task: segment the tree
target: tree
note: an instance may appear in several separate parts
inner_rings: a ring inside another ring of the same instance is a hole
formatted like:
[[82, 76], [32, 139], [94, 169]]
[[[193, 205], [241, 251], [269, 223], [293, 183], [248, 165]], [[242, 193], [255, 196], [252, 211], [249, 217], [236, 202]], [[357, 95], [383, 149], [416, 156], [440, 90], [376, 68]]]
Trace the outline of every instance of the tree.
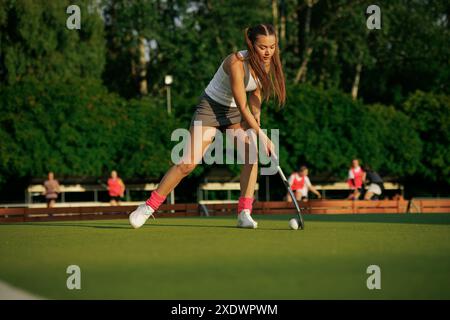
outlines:
[[[188, 98], [197, 97], [214, 74], [222, 59], [234, 51], [245, 48], [243, 33], [245, 27], [270, 20], [271, 16], [270, 6], [266, 1], [244, 2], [236, 0], [228, 1], [197, 1], [175, 0], [165, 2], [152, 0], [127, 1], [121, 0], [105, 0], [103, 4], [107, 22], [106, 31], [108, 42], [108, 61], [104, 79], [106, 86], [128, 98], [138, 95], [138, 82], [143, 79], [137, 70], [146, 69], [145, 77], [148, 83], [149, 94], [156, 96], [162, 94], [165, 74], [170, 74], [174, 77], [173, 92]], [[146, 41], [149, 51], [148, 62], [139, 64], [141, 54], [139, 48], [142, 38]]]
[[417, 1], [383, 1], [377, 4], [381, 7], [382, 26], [380, 30], [368, 30], [366, 26], [366, 9], [372, 2], [364, 0], [315, 1], [309, 0], [291, 0], [286, 2], [288, 38], [283, 55], [285, 61], [287, 78], [297, 83], [301, 80], [327, 88], [337, 88], [352, 94], [354, 98], [360, 97], [369, 103], [380, 102], [399, 106], [409, 94], [418, 89], [437, 92], [448, 93], [450, 50], [447, 44], [449, 38], [448, 5], [446, 1], [421, 0]]
[[118, 170], [124, 178], [158, 178], [170, 167], [171, 131], [181, 126], [175, 118], [166, 116], [162, 101], [154, 99], [133, 100], [127, 101], [115, 94], [111, 94], [94, 82], [85, 81], [77, 83], [78, 91], [74, 91], [71, 84], [56, 84], [49, 87], [43, 84], [37, 84], [31, 81], [4, 88], [0, 97], [1, 110], [0, 117], [0, 135], [2, 142], [0, 149], [0, 183], [12, 179], [27, 178], [43, 176], [47, 171], [51, 170], [63, 177], [89, 178], [102, 176], [114, 169]]
[[69, 16], [66, 12], [66, 8], [70, 5], [71, 1], [19, 0], [20, 1], [2, 0], [0, 7], [0, 86], [13, 85], [27, 79], [52, 83], [71, 81], [76, 78], [100, 78], [103, 71], [104, 61], [104, 54], [103, 23], [91, 2], [87, 0], [79, 1], [82, 18], [82, 25], [80, 30], [70, 30], [66, 28], [66, 20]]
[[447, 95], [428, 93], [417, 91], [406, 100], [402, 107], [403, 111], [408, 115], [415, 130], [420, 136], [420, 138], [423, 142], [423, 151], [420, 155], [421, 162], [417, 175], [428, 181], [450, 183], [450, 151], [449, 147], [450, 143], [450, 97]]
[[379, 105], [373, 106], [367, 106], [359, 102], [352, 101], [351, 97], [335, 89], [331, 90], [318, 89], [309, 85], [295, 85], [289, 87], [288, 95], [289, 99], [285, 108], [277, 113], [273, 105], [264, 108], [263, 121], [264, 127], [280, 129], [280, 158], [286, 170], [294, 170], [301, 164], [307, 164], [316, 172], [328, 179], [344, 179], [349, 162], [354, 158], [360, 158], [363, 163], [370, 163], [382, 173], [398, 180], [402, 176], [415, 174], [418, 167], [422, 145], [407, 116], [393, 108]]

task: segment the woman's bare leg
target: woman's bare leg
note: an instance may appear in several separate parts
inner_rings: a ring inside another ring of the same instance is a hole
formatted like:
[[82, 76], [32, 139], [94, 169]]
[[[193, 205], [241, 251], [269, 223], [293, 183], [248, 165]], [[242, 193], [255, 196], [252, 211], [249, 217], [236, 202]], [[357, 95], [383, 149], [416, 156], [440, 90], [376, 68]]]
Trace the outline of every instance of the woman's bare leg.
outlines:
[[[297, 191], [293, 191], [297, 201], [300, 201], [302, 196], [301, 192], [296, 190]], [[292, 197], [291, 197], [289, 192], [288, 191], [286, 198], [288, 203], [289, 202], [293, 202]]]
[[[228, 126], [227, 129], [242, 130], [241, 132], [235, 131], [235, 143], [237, 143], [238, 150], [239, 152], [239, 144], [245, 143], [245, 154], [243, 168], [242, 166], [240, 177], [240, 196], [248, 198], [249, 197], [254, 197], [255, 188], [257, 180], [258, 172], [258, 158], [256, 143], [256, 134], [252, 139], [241, 134], [250, 127], [244, 122]], [[251, 151], [256, 158], [249, 155]]]
[[359, 191], [357, 190], [359, 189], [355, 189], [348, 197], [349, 200], [358, 200], [360, 195]]
[[206, 150], [211, 143], [217, 131], [215, 127], [192, 126], [190, 130], [190, 139], [184, 149], [186, 152], [181, 160], [174, 160], [175, 164], [168, 170], [160, 182], [156, 190], [152, 192], [150, 197], [145, 204], [139, 205], [136, 210], [130, 213], [129, 220], [132, 227], [136, 229], [142, 227], [150, 216], [154, 215], [153, 214], [162, 203], [167, 195], [178, 185], [181, 180], [192, 172], [201, 160]]
[[[156, 190], [158, 194], [165, 197], [177, 186], [182, 179], [190, 174], [201, 160], [208, 147], [211, 143], [217, 131], [215, 127], [202, 126], [200, 131], [198, 127], [195, 131], [193, 125], [190, 129], [191, 138], [189, 146], [187, 148], [187, 153], [179, 163], [172, 166], [163, 177]], [[201, 135], [197, 134], [201, 132]]]
[[249, 128], [247, 122], [241, 122], [241, 123], [227, 127], [229, 129], [233, 129], [234, 140], [237, 145], [238, 155], [243, 165], [241, 169], [240, 180], [240, 195], [237, 208], [238, 210], [238, 227], [256, 229], [258, 224], [251, 216], [253, 202], [258, 173], [258, 150], [256, 142], [256, 134], [251, 131], [247, 132], [243, 131]]
[[254, 196], [257, 179], [258, 169], [258, 165], [257, 163], [253, 164], [249, 164], [245, 163], [242, 168], [240, 178], [240, 185], [241, 191], [240, 195], [243, 197], [252, 197]]
[[292, 202], [292, 198], [289, 193], [289, 191], [286, 196], [286, 201], [288, 202]]

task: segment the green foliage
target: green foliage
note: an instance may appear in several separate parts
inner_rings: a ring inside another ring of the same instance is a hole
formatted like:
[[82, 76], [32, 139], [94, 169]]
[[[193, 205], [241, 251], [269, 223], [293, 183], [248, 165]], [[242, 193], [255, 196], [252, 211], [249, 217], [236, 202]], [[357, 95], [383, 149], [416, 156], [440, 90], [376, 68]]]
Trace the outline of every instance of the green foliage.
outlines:
[[408, 116], [414, 128], [423, 142], [423, 151], [421, 154], [421, 163], [418, 173], [429, 181], [450, 182], [450, 97], [446, 95], [427, 93], [417, 91], [415, 94], [411, 95], [403, 105], [403, 110]]
[[243, 33], [245, 27], [271, 20], [270, 10], [267, 1], [263, 0], [249, 2], [237, 0], [219, 1], [197, 1], [175, 0], [165, 2], [150, 0], [129, 1], [125, 0], [112, 1], [104, 0], [104, 11], [110, 22], [105, 26], [107, 45], [107, 63], [104, 78], [107, 86], [125, 97], [133, 97], [139, 95], [137, 83], [141, 79], [138, 73], [139, 47], [140, 39], [151, 40], [156, 47], [150, 48], [146, 69], [149, 92], [156, 94], [162, 93], [165, 74], [170, 74], [174, 76], [173, 90], [188, 97], [198, 96], [207, 84], [223, 58], [232, 52], [245, 48]]
[[402, 177], [410, 176], [416, 173], [420, 163], [420, 157], [423, 147], [422, 141], [412, 125], [408, 116], [391, 106], [386, 106], [378, 104], [366, 107], [368, 111], [365, 122], [361, 123], [361, 130], [364, 130], [365, 135], [358, 136], [360, 143], [365, 146], [364, 155], [365, 155], [364, 162], [369, 163], [383, 175], [387, 175], [396, 180], [402, 180]]
[[65, 12], [71, 1], [22, 0], [17, 1], [3, 0], [0, 6], [0, 84], [7, 84], [12, 85], [26, 79], [34, 79], [39, 81], [58, 82], [70, 81], [76, 78], [99, 78], [103, 71], [105, 50], [103, 34], [102, 20], [94, 9], [88, 10], [88, 5], [92, 1], [85, 0], [76, 2], [81, 8], [82, 25], [81, 30], [70, 30], [66, 28], [66, 19], [70, 16]]
[[27, 82], [4, 89], [0, 98], [2, 109], [0, 121], [2, 143], [0, 149], [0, 179], [43, 176], [49, 169], [63, 176], [92, 177], [104, 175], [113, 169], [120, 170], [125, 178], [138, 176], [143, 177], [156, 177], [161, 175], [168, 166], [170, 159], [170, 153], [167, 142], [170, 138], [171, 131], [180, 125], [173, 117], [167, 117], [160, 103], [151, 99], [126, 101], [113, 94], [108, 93], [98, 84], [85, 81], [74, 86], [61, 84], [49, 87], [41, 84]]
[[379, 105], [367, 106], [353, 100], [348, 96], [336, 90], [325, 90], [306, 85], [299, 85], [288, 88], [288, 94], [289, 100], [285, 108], [280, 112], [276, 112], [273, 106], [265, 108], [263, 118], [264, 126], [280, 129], [280, 155], [283, 165], [290, 170], [296, 170], [302, 164], [308, 164], [315, 173], [321, 173], [327, 176], [344, 178], [351, 159], [360, 158], [363, 163], [369, 163], [383, 174], [397, 177], [414, 173], [419, 161], [421, 149], [421, 143], [417, 134], [408, 120], [407, 116], [391, 107]]
[[[123, 124], [122, 133], [124, 140], [118, 143], [120, 150], [118, 150], [117, 164], [122, 176], [132, 178], [138, 177], [142, 178], [149, 177], [155, 178], [162, 177], [172, 164], [170, 156], [172, 147], [179, 141], [171, 143], [171, 135], [173, 130], [182, 127], [179, 121], [174, 117], [168, 117], [164, 101], [160, 101], [147, 98], [149, 99], [135, 100], [130, 101], [123, 110], [122, 120]], [[116, 137], [120, 137], [118, 132]]]
[[370, 53], [374, 60], [374, 64], [366, 69], [361, 81], [361, 95], [368, 101], [374, 101], [394, 104], [398, 107], [411, 94], [418, 90], [438, 92], [449, 94], [448, 88], [449, 76], [450, 48], [447, 44], [450, 37], [450, 30], [448, 26], [448, 15], [449, 5], [448, 1], [434, 1], [430, 0], [412, 1], [403, 0], [399, 1], [383, 1], [380, 5], [382, 12], [382, 30], [372, 31], [369, 39]]
[[[376, 2], [365, 0], [342, 0], [326, 1], [306, 0], [302, 1], [292, 0], [278, 1], [281, 7], [286, 6], [286, 17], [287, 41], [283, 49], [283, 54], [287, 78], [293, 80], [305, 58], [305, 51], [311, 47], [313, 51], [307, 66], [307, 72], [304, 81], [326, 88], [338, 88], [343, 91], [350, 92], [355, 79], [357, 64], [362, 66], [359, 96], [369, 103], [379, 102], [398, 106], [412, 93], [417, 89], [448, 94], [450, 51], [448, 44], [450, 33], [448, 25], [449, 1], [422, 0], [416, 1], [402, 0], [392, 1], [384, 0]], [[366, 26], [367, 6], [377, 4], [381, 10], [381, 29], [368, 30]]]
[[[0, 99], [2, 110], [0, 121], [2, 143], [0, 147], [0, 176], [3, 182], [8, 178], [42, 176], [50, 169], [64, 176], [101, 176], [113, 169], [119, 170], [124, 178], [157, 178], [162, 176], [171, 165], [170, 157], [171, 149], [178, 141], [170, 142], [172, 131], [177, 128], [188, 128], [188, 117], [168, 116], [163, 99], [146, 99], [126, 101], [114, 94], [109, 93], [98, 83], [85, 81], [74, 86], [61, 84], [49, 86], [37, 83], [27, 82], [3, 89]], [[298, 85], [288, 87], [289, 101], [284, 109], [277, 111], [274, 103], [263, 106], [262, 124], [264, 128], [280, 130], [280, 157], [287, 172], [298, 168], [299, 164], [308, 164], [314, 173], [341, 179], [345, 178], [349, 161], [356, 156], [364, 163], [369, 163], [384, 175], [396, 178], [418, 174], [430, 174], [434, 168], [439, 168], [444, 176], [448, 174], [448, 97], [435, 95], [428, 96], [419, 92], [405, 104], [405, 114], [392, 107], [381, 105], [367, 106], [336, 90], [326, 90], [307, 85]], [[195, 101], [176, 99], [178, 107], [191, 117]], [[194, 172], [193, 177], [202, 174], [205, 166], [199, 166]], [[240, 166], [231, 164], [230, 169], [237, 175], [240, 171]], [[427, 163], [427, 173], [420, 164], [421, 159]]]
[[[365, 24], [368, 1], [299, 1], [295, 0], [277, 1], [278, 16], [272, 16], [272, 2], [264, 0], [253, 1], [119, 0], [76, 0], [82, 11], [81, 30], [67, 30], [66, 25], [68, 1], [20, 0], [0, 0], [0, 184], [10, 179], [43, 176], [48, 169], [65, 176], [102, 176], [113, 168], [119, 170], [124, 178], [160, 178], [170, 166], [171, 134], [174, 128], [188, 128], [198, 98], [224, 58], [233, 51], [245, 49], [243, 31], [245, 27], [264, 22], [276, 22], [280, 37], [282, 57], [288, 88], [288, 104], [279, 113], [272, 102], [263, 106], [262, 127], [280, 129], [281, 159], [286, 171], [296, 169], [300, 163], [308, 163], [313, 173], [344, 179], [350, 158], [358, 157], [385, 175], [395, 178], [414, 176], [431, 181], [450, 181], [449, 92], [448, 4], [443, 1], [381, 1], [382, 29], [368, 31]], [[172, 96], [173, 116], [166, 116], [164, 78], [167, 74], [173, 75]], [[293, 85], [294, 80], [304, 59], [307, 47], [314, 48], [302, 85]], [[357, 64], [361, 66], [360, 101], [354, 101], [346, 94], [354, 84]], [[141, 58], [141, 40], [153, 41], [145, 64]], [[143, 98], [138, 88], [142, 80], [147, 80], [149, 95]], [[241, 166], [231, 164], [228, 168], [238, 175]], [[205, 166], [199, 166], [192, 175], [201, 176]], [[284, 39], [281, 32], [283, 26], [286, 32]], [[305, 23], [310, 13], [310, 24]]]

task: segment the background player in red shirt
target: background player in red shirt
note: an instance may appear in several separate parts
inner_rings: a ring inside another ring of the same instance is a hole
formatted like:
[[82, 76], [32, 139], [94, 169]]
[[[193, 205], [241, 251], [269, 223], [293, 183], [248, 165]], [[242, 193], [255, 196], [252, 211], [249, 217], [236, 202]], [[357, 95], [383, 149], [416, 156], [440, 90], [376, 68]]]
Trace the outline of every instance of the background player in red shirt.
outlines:
[[350, 188], [352, 191], [348, 197], [348, 199], [353, 200], [358, 200], [361, 195], [363, 191], [363, 184], [365, 180], [365, 173], [361, 167], [360, 168], [359, 160], [355, 158], [352, 162], [351, 167], [348, 174], [348, 184]]
[[[295, 196], [298, 201], [302, 200], [303, 201], [308, 201], [308, 191], [315, 193], [319, 199], [321, 199], [321, 195], [314, 187], [311, 183], [308, 174], [308, 168], [305, 166], [301, 166], [298, 172], [292, 173], [288, 180], [289, 184], [294, 192]], [[288, 192], [287, 197], [287, 202], [293, 202]]]
[[121, 178], [120, 178], [115, 170], [113, 170], [109, 179], [108, 180], [108, 188], [110, 199], [111, 206], [112, 205], [120, 205], [120, 199], [124, 196], [125, 186]]

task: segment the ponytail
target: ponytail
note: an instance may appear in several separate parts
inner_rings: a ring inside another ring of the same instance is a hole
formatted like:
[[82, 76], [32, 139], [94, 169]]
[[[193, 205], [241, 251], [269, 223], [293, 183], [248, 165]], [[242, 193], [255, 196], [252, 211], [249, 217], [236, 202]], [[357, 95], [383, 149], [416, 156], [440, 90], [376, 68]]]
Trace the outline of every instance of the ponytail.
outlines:
[[[263, 99], [264, 100], [268, 101], [272, 95], [276, 96], [280, 107], [285, 104], [286, 97], [285, 80], [279, 53], [278, 40], [275, 30], [271, 24], [261, 24], [255, 27], [246, 28], [244, 34], [245, 40], [247, 45], [248, 53], [247, 59], [251, 67], [259, 81], [257, 81], [258, 86], [262, 93]], [[271, 59], [270, 68], [269, 73], [266, 73], [264, 65], [255, 50], [254, 45], [258, 36], [262, 35], [274, 35], [276, 39], [276, 46], [274, 54]]]

